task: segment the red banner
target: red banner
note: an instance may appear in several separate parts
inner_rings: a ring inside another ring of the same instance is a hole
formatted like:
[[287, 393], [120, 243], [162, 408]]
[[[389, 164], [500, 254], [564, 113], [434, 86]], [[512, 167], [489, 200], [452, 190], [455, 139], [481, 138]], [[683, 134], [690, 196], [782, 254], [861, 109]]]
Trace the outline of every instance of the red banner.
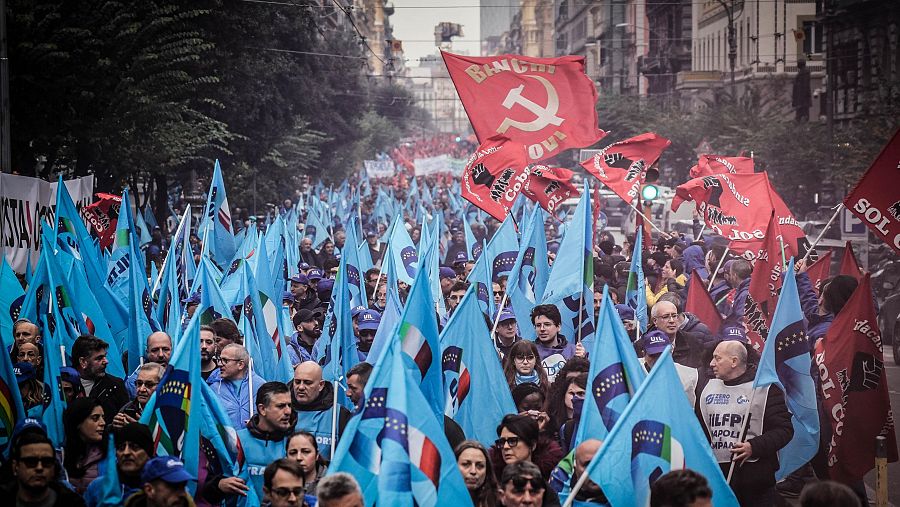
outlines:
[[898, 175], [900, 177], [900, 129], [894, 136], [856, 186], [844, 200], [845, 206], [867, 225], [880, 238], [900, 253], [900, 194], [897, 190]]
[[846, 241], [845, 247], [842, 258], [839, 271], [839, 275], [848, 275], [860, 280], [862, 276], [858, 262], [853, 251], [852, 244], [850, 241]]
[[697, 270], [694, 270], [691, 275], [686, 302], [684, 307], [685, 311], [689, 312], [698, 317], [700, 321], [706, 324], [714, 335], [718, 334], [720, 328], [722, 323], [722, 317], [707, 291], [706, 287]]
[[573, 172], [563, 168], [552, 168], [542, 165], [531, 165], [530, 174], [522, 190], [523, 194], [531, 200], [540, 204], [542, 208], [551, 213], [555, 213], [557, 206], [568, 198], [581, 196], [578, 190], [571, 182]]
[[529, 160], [535, 162], [557, 155], [566, 149], [586, 147], [600, 140], [606, 133], [599, 129], [596, 108], [597, 93], [593, 82], [585, 74], [585, 58], [578, 56], [565, 56], [557, 58], [534, 58], [517, 55], [502, 55], [486, 57], [471, 57], [442, 52], [447, 69], [479, 141], [483, 143], [491, 137], [501, 135], [526, 147]]
[[[772, 315], [776, 306], [778, 294], [782, 283], [781, 277], [783, 272], [782, 245], [780, 227], [772, 213], [761, 248], [753, 254], [754, 259], [748, 296], [745, 303], [744, 316], [744, 323], [748, 339], [753, 346], [760, 352], [767, 337]], [[792, 252], [786, 251], [784, 255], [785, 260], [791, 256]]]
[[727, 157], [716, 155], [704, 154], [699, 157], [698, 164], [692, 167], [689, 174], [691, 178], [707, 176], [715, 174], [728, 173], [733, 174], [754, 173], [754, 162], [752, 158], [744, 157]]
[[113, 242], [117, 225], [118, 216], [121, 204], [121, 196], [102, 193], [94, 194], [99, 200], [89, 205], [84, 208], [85, 215], [93, 227], [99, 239], [100, 246], [103, 248], [109, 248]]
[[463, 172], [461, 189], [463, 197], [498, 220], [503, 221], [508, 214], [514, 202], [528, 179], [530, 169], [527, 166], [525, 150], [520, 144], [501, 138], [492, 138], [483, 143], [469, 159]]
[[607, 146], [588, 160], [581, 162], [582, 166], [611, 190], [621, 197], [627, 203], [631, 203], [638, 198], [648, 170], [658, 159], [663, 151], [670, 145], [671, 141], [652, 132], [643, 134]]
[[806, 270], [811, 284], [817, 295], [819, 295], [821, 290], [821, 285], [823, 281], [830, 277], [832, 257], [834, 252], [830, 250], [823, 255]]
[[815, 359], [821, 380], [824, 412], [831, 422], [832, 437], [827, 450], [827, 461], [830, 479], [846, 483], [859, 480], [875, 466], [876, 436], [886, 436], [888, 461], [893, 462], [898, 460], [897, 445], [883, 360], [883, 349], [874, 306], [868, 273], [835, 319], [825, 337], [815, 345]]

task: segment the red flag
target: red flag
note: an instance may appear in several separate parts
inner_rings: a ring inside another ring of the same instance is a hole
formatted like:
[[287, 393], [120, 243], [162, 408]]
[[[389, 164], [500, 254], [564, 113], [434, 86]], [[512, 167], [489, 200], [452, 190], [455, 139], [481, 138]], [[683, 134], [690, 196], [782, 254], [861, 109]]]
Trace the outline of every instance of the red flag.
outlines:
[[482, 143], [494, 136], [501, 135], [525, 146], [530, 161], [538, 161], [557, 155], [566, 149], [590, 146], [607, 134], [599, 129], [596, 108], [597, 93], [593, 82], [585, 75], [585, 57], [565, 56], [557, 58], [534, 58], [516, 55], [502, 55], [486, 57], [471, 57], [442, 52], [443, 59], [478, 139]]
[[811, 284], [817, 295], [820, 293], [821, 285], [822, 281], [830, 277], [833, 250], [830, 250], [823, 255], [807, 269], [807, 274], [810, 280]]
[[704, 154], [699, 157], [698, 164], [692, 167], [689, 174], [691, 178], [701, 177], [715, 174], [726, 173], [736, 174], [743, 173], [754, 173], [754, 162], [752, 158], [744, 157], [727, 157], [716, 155]]
[[844, 250], [839, 271], [839, 274], [852, 276], [858, 280], [861, 279], [862, 275], [850, 241], [847, 241]]
[[114, 239], [119, 211], [121, 204], [121, 196], [102, 193], [94, 194], [99, 200], [89, 205], [84, 208], [85, 215], [93, 227], [99, 239], [100, 246], [103, 248], [109, 248], [112, 244]]
[[503, 138], [492, 138], [483, 143], [469, 159], [462, 175], [462, 196], [466, 199], [498, 220], [504, 220], [518, 195], [528, 179], [530, 169], [526, 165], [525, 149], [519, 144]]
[[580, 163], [586, 170], [623, 199], [627, 203], [631, 203], [638, 198], [646, 176], [646, 172], [658, 159], [663, 151], [670, 145], [671, 141], [652, 132], [647, 133], [609, 145], [601, 150], [590, 159]]
[[531, 165], [530, 173], [521, 193], [533, 201], [538, 203], [550, 213], [554, 213], [558, 205], [570, 197], [578, 197], [580, 194], [575, 186], [571, 183], [572, 171], [562, 168], [552, 168], [542, 165]]
[[[770, 216], [763, 247], [754, 253], [753, 269], [744, 311], [744, 323], [748, 339], [759, 352], [768, 336], [768, 329], [771, 318], [777, 303], [778, 294], [782, 283], [781, 276], [783, 271], [782, 252], [782, 243], [780, 229], [773, 212]], [[791, 252], [785, 252], [785, 258], [791, 257]]]
[[867, 225], [880, 238], [900, 254], [900, 195], [895, 188], [900, 174], [900, 131], [899, 129], [856, 186], [844, 200], [845, 206]]
[[708, 293], [703, 281], [695, 269], [691, 275], [687, 297], [685, 304], [685, 311], [689, 312], [698, 317], [700, 321], [706, 324], [714, 335], [718, 333], [722, 323], [722, 317]]
[[886, 436], [888, 461], [893, 462], [898, 460], [897, 445], [883, 360], [883, 349], [874, 306], [868, 273], [832, 323], [825, 337], [815, 345], [815, 358], [821, 380], [824, 413], [829, 415], [832, 429], [832, 438], [828, 446], [827, 460], [830, 479], [846, 483], [859, 480], [874, 467], [877, 436]]

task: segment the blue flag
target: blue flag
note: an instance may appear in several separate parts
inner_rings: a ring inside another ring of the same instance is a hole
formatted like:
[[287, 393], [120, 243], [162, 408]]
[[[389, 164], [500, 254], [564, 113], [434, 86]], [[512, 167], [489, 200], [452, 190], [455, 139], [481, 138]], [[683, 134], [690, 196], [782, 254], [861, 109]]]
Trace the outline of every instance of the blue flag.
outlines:
[[[332, 293], [332, 298], [325, 324], [325, 328], [317, 344], [318, 355], [317, 359], [323, 367], [323, 379], [327, 381], [337, 381], [343, 379], [347, 371], [359, 362], [356, 339], [352, 326], [351, 315], [352, 304], [350, 299], [351, 291], [349, 287], [348, 264], [349, 254], [342, 257]], [[341, 391], [335, 393], [342, 401], [346, 401], [346, 405], [350, 405]], [[351, 234], [348, 230], [348, 239]]]
[[649, 324], [644, 274], [642, 264], [642, 241], [643, 233], [639, 228], [635, 236], [635, 242], [633, 247], [631, 263], [626, 289], [626, 304], [635, 311], [635, 319], [638, 321], [640, 334], [646, 333]]
[[491, 276], [491, 281], [495, 282], [502, 276], [508, 276], [513, 268], [519, 249], [519, 243], [512, 217], [508, 215], [485, 248], [485, 255], [487, 255], [488, 266]]
[[469, 274], [467, 281], [476, 288], [476, 298], [479, 306], [484, 316], [493, 321], [496, 315], [496, 306], [493, 294], [493, 284], [490, 278], [490, 273], [487, 264], [488, 256], [480, 256]]
[[[128, 353], [128, 361], [129, 371], [132, 371], [138, 367], [146, 346], [147, 337], [152, 333], [160, 329], [154, 315], [155, 306], [150, 294], [147, 278], [143, 265], [132, 262], [129, 266], [130, 273], [127, 278], [130, 285], [129, 304], [128, 310], [129, 320], [128, 332], [126, 342], [126, 349]], [[137, 245], [131, 244], [132, 259], [138, 259]]]
[[419, 256], [417, 250], [403, 224], [398, 216], [392, 229], [390, 240], [388, 244], [389, 251], [386, 257], [390, 257], [396, 270], [395, 275], [397, 279], [409, 285], [413, 284], [419, 265]]
[[530, 317], [530, 311], [543, 297], [548, 281], [550, 269], [547, 260], [547, 245], [544, 229], [545, 212], [537, 205], [533, 211], [531, 217], [525, 225], [519, 251], [513, 268], [508, 279], [506, 291], [515, 314], [520, 336], [533, 341], [537, 338]]
[[114, 507], [123, 505], [125, 499], [123, 497], [123, 489], [120, 483], [118, 475], [115, 442], [115, 432], [112, 432], [108, 438], [107, 451], [106, 456], [100, 465], [99, 476], [93, 481], [84, 495], [84, 499], [87, 505], [94, 507]]
[[713, 494], [713, 502], [718, 507], [738, 506], [738, 502], [724, 477], [697, 418], [684, 396], [672, 396], [673, 385], [681, 391], [681, 383], [674, 366], [670, 346], [661, 356], [626, 408], [585, 471], [596, 484], [600, 486], [613, 507], [649, 506], [651, 484], [660, 476], [673, 470], [689, 468], [705, 477]]
[[785, 272], [784, 281], [761, 358], [754, 383], [755, 388], [774, 384], [783, 390], [786, 404], [792, 415], [793, 438], [779, 453], [780, 468], [776, 473], [776, 480], [781, 480], [808, 462], [818, 451], [820, 429], [814, 381], [811, 375], [810, 345], [794, 275], [794, 263], [792, 258]]
[[[61, 386], [61, 377], [60, 370], [63, 365], [60, 348], [64, 342], [60, 336], [64, 326], [55, 319], [59, 311], [47, 313], [41, 317], [42, 333], [45, 354], [43, 358], [44, 374], [43, 378], [45, 389], [49, 391], [44, 393], [45, 403], [42, 420], [47, 427], [47, 433], [56, 448], [62, 447], [65, 439], [65, 430], [63, 422], [63, 414], [67, 405]], [[55, 301], [49, 304], [56, 305]]]
[[179, 223], [164, 261], [158, 287], [153, 288], [157, 299], [156, 318], [161, 327], [170, 336], [175, 336], [180, 333], [182, 320], [182, 301], [191, 296], [190, 289], [193, 280], [196, 275], [196, 267], [194, 263], [189, 241], [190, 231], [190, 205], [188, 205]]
[[345, 270], [347, 287], [350, 292], [350, 308], [358, 306], [368, 307], [366, 294], [364, 285], [362, 281], [364, 270], [362, 270], [357, 248], [353, 248], [360, 243], [356, 231], [355, 225], [358, 221], [355, 216], [350, 219], [351, 226], [347, 228], [346, 233], [345, 248], [342, 254], [341, 263], [345, 265]]
[[478, 306], [475, 286], [471, 285], [441, 333], [442, 361], [446, 402], [444, 414], [456, 421], [461, 427], [468, 438], [474, 439], [489, 447], [496, 439], [496, 428], [506, 414], [518, 413], [509, 391], [497, 388], [504, 385], [505, 377], [487, 327]]
[[[198, 471], [200, 450], [200, 436], [203, 419], [198, 412], [202, 406], [202, 388], [203, 380], [200, 374], [199, 319], [195, 316], [188, 325], [159, 384], [142, 412], [140, 423], [148, 426], [153, 436], [154, 450], [157, 456], [178, 456], [184, 463], [187, 470]], [[192, 493], [196, 491], [197, 481], [189, 481], [189, 488]]]
[[274, 345], [278, 363], [276, 370], [279, 374], [289, 380], [293, 377], [293, 368], [287, 348], [287, 339], [292, 333], [293, 326], [289, 319], [282, 319], [284, 314], [282, 305], [283, 279], [277, 279], [272, 276], [266, 249], [260, 237], [256, 258], [257, 263], [255, 280], [258, 288], [261, 307], [261, 315], [269, 338]]
[[422, 408], [430, 403], [417, 387], [419, 371], [410, 368], [397, 342], [391, 342], [385, 349], [366, 385], [364, 402], [357, 413], [350, 420], [337, 447], [329, 472], [348, 472], [358, 480], [367, 506], [379, 505], [435, 507], [439, 505], [471, 505], [471, 498], [459, 473], [454, 454], [445, 436], [438, 418], [443, 411], [433, 412]]
[[6, 455], [7, 448], [15, 425], [25, 417], [25, 411], [9, 354], [0, 352], [0, 455]]
[[6, 261], [5, 255], [0, 258], [0, 336], [2, 336], [2, 345], [8, 349], [12, 346], [14, 341], [13, 332], [13, 325], [18, 318], [18, 314], [24, 301], [25, 291], [15, 275], [15, 273]]
[[369, 364], [374, 364], [383, 349], [388, 342], [393, 340], [396, 332], [396, 327], [400, 321], [403, 305], [400, 300], [397, 280], [394, 274], [396, 270], [392, 256], [388, 256], [386, 270], [387, 278], [385, 290], [386, 290], [386, 301], [384, 310], [381, 316], [381, 320], [366, 360]]
[[560, 333], [574, 342], [581, 341], [586, 349], [591, 349], [594, 337], [593, 294], [593, 269], [592, 224], [590, 191], [586, 181], [585, 187], [560, 246], [543, 295], [542, 304], [555, 304], [560, 311], [562, 318]]
[[588, 439], [605, 440], [646, 376], [638, 359], [631, 341], [608, 294], [608, 286], [604, 286], [598, 324], [598, 334], [589, 352], [590, 362], [585, 399], [575, 439], [575, 445], [569, 447], [574, 449], [578, 444]]
[[203, 216], [198, 230], [206, 230], [207, 225], [211, 227], [211, 232], [205, 240], [209, 243], [210, 254], [217, 265], [221, 268], [226, 268], [232, 259], [236, 250], [232, 220], [219, 160], [216, 160], [211, 184]]
[[133, 256], [132, 245], [135, 241], [133, 237], [129, 208], [129, 190], [125, 187], [122, 197], [122, 202], [116, 228], [111, 255], [107, 263], [107, 269], [106, 284], [117, 298], [121, 301], [129, 301], [131, 289], [129, 282], [130, 269], [132, 264], [139, 264], [139, 259]]
[[225, 318], [232, 319], [231, 307], [226, 302], [220, 290], [217, 282], [215, 278], [215, 268], [207, 258], [201, 256], [201, 259], [194, 285], [193, 292], [200, 292], [200, 302], [195, 311], [195, 316], [199, 316], [200, 325], [208, 325], [213, 321], [219, 318]]

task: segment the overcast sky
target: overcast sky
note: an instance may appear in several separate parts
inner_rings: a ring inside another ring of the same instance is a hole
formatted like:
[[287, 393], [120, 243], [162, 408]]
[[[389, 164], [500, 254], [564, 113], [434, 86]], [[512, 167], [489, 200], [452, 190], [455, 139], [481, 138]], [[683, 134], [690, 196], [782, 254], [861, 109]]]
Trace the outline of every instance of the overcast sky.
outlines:
[[[396, 38], [402, 40], [405, 56], [409, 60], [405, 63], [411, 67], [418, 66], [418, 59], [435, 53], [436, 49], [434, 42], [434, 26], [443, 21], [462, 24], [465, 37], [455, 39], [453, 45], [454, 50], [465, 50], [471, 55], [478, 55], [480, 49], [479, 0], [392, 0], [396, 9], [394, 14], [389, 18]], [[446, 7], [451, 4], [458, 7]]]

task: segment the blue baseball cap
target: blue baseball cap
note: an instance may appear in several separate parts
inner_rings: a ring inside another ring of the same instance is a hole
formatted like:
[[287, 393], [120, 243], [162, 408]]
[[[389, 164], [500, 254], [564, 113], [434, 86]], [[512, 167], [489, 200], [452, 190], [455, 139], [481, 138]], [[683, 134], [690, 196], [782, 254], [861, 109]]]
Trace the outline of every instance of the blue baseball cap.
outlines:
[[284, 302], [289, 302], [293, 303], [295, 300], [295, 298], [292, 292], [288, 291], [283, 291], [282, 300]]
[[199, 292], [195, 292], [195, 293], [184, 299], [181, 301], [186, 305], [195, 304], [199, 304], [201, 300], [201, 295]]
[[26, 362], [20, 362], [13, 365], [13, 371], [17, 379], [17, 383], [21, 384], [21, 383], [35, 378], [35, 370], [34, 366], [30, 363]]
[[45, 424], [39, 419], [31, 417], [27, 417], [17, 422], [11, 434], [9, 442], [10, 444], [10, 448], [14, 446], [17, 439], [20, 435], [26, 432], [38, 432], [47, 437], [47, 429]]
[[618, 304], [614, 306], [618, 313], [621, 320], [634, 320], [635, 316], [634, 310], [630, 307], [626, 305], [622, 304]]
[[468, 255], [465, 251], [461, 250], [457, 252], [453, 260], [453, 264], [463, 263], [468, 262]]
[[306, 270], [310, 269], [311, 266], [307, 263], [305, 262], [301, 262], [298, 264], [298, 268], [301, 270]]
[[649, 332], [642, 337], [642, 346], [646, 355], [656, 355], [662, 353], [670, 343], [668, 336], [664, 332], [657, 330]]
[[167, 483], [174, 484], [186, 482], [195, 479], [192, 475], [185, 470], [183, 462], [178, 458], [170, 456], [162, 456], [153, 458], [147, 461], [143, 468], [141, 475], [142, 482], [147, 483], [156, 480], [162, 480]]
[[324, 278], [318, 282], [317, 287], [318, 294], [328, 293], [333, 289], [334, 283], [334, 279]]
[[360, 331], [364, 330], [377, 331], [381, 318], [381, 314], [375, 310], [368, 309], [360, 313], [358, 318], [359, 328]]
[[498, 322], [501, 322], [509, 320], [515, 320], [516, 318], [515, 314], [511, 308], [508, 307], [500, 310]]
[[360, 306], [353, 307], [351, 310], [351, 318], [356, 318], [363, 312], [367, 310], [368, 309], [364, 306], [358, 305]]
[[456, 272], [452, 268], [444, 266], [439, 267], [439, 279], [449, 278], [453, 278], [457, 276]]
[[290, 278], [290, 281], [304, 285], [309, 285], [309, 280], [307, 276], [301, 273], [300, 273], [296, 275], [295, 275]]
[[309, 281], [316, 281], [320, 280], [324, 277], [324, 273], [322, 269], [316, 268], [311, 268], [306, 275]]
[[721, 333], [723, 341], [728, 340], [734, 340], [744, 342], [748, 342], [747, 336], [744, 328], [740, 326], [731, 326], [722, 328]]

